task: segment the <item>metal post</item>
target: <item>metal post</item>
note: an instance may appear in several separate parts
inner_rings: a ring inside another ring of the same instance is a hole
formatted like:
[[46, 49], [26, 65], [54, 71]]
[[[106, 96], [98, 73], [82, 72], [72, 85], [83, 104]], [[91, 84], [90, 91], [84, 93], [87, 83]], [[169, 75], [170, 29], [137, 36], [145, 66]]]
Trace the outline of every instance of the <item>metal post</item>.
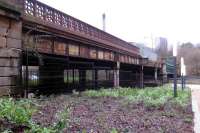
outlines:
[[181, 82], [182, 92], [184, 88], [184, 77], [182, 73], [181, 76]]
[[69, 67], [70, 69], [69, 64], [69, 60], [67, 63], [67, 89], [69, 89]]
[[174, 97], [177, 97], [177, 71], [176, 60], [176, 56], [174, 56]]
[[24, 93], [24, 97], [27, 98], [28, 94], [27, 96], [28, 90], [28, 82], [29, 78], [28, 65], [28, 49], [26, 47], [26, 80], [25, 85], [26, 83]]
[[186, 88], [186, 76], [184, 76], [183, 79], [184, 88]]
[[19, 68], [18, 68], [20, 73], [19, 76], [19, 84], [17, 85], [20, 85], [16, 87], [19, 87], [16, 89], [20, 89], [20, 96], [21, 95], [22, 95], [24, 90], [21, 90], [22, 89], [24, 88], [24, 84], [23, 86], [24, 82], [23, 84], [24, 80], [23, 75], [24, 77], [22, 68], [23, 66], [23, 52], [21, 52], [20, 55], [20, 59]]
[[72, 69], [72, 73], [73, 81], [73, 86], [74, 88], [75, 80], [75, 74], [74, 69]]
[[144, 88], [144, 81], [143, 68], [144, 70], [143, 66], [143, 64], [140, 69], [140, 88]]

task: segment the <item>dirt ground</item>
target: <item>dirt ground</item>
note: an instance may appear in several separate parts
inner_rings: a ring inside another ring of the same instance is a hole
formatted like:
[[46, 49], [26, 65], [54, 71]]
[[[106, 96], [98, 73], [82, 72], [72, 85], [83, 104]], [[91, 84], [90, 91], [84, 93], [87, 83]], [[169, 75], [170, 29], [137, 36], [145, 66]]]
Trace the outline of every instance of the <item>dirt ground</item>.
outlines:
[[121, 133], [156, 133], [160, 132], [175, 133], [193, 133], [193, 116], [191, 104], [184, 108], [173, 104], [169, 102], [163, 106], [157, 107], [146, 106], [141, 102], [137, 103], [129, 102], [122, 98], [101, 97], [99, 98], [90, 98], [83, 96], [69, 96], [63, 95], [61, 96], [49, 98], [48, 100], [39, 101], [41, 106], [39, 111], [33, 115], [33, 120], [39, 124], [45, 126], [49, 126], [58, 121], [56, 116], [57, 112], [62, 110], [66, 107], [70, 109], [68, 127], [63, 131], [66, 133], [75, 133], [79, 132], [94, 133], [110, 133], [115, 130]]

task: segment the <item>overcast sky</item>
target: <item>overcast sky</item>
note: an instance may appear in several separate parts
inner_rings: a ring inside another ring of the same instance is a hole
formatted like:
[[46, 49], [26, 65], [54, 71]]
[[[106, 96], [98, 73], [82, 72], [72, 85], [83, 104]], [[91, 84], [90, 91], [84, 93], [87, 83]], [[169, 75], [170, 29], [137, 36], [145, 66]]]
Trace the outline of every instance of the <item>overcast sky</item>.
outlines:
[[106, 12], [106, 31], [129, 42], [147, 42], [151, 43], [151, 36], [154, 38], [159, 36], [168, 38], [169, 43], [174, 44], [178, 42], [185, 42], [200, 43], [200, 0], [38, 0], [40, 1], [62, 11], [79, 19], [101, 29], [102, 29], [102, 14]]

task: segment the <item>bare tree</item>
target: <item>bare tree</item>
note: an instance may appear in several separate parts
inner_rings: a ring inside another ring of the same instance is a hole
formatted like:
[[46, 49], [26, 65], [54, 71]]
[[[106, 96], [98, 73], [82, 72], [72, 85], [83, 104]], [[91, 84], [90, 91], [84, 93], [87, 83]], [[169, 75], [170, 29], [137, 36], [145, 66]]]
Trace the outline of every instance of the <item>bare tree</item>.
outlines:
[[197, 48], [199, 47], [193, 45], [192, 43], [188, 42], [189, 43], [185, 43], [181, 45], [178, 49], [178, 59], [180, 62], [180, 58], [183, 57], [185, 60], [186, 67], [187, 71], [186, 69], [188, 75], [193, 75], [200, 76], [200, 48]]
[[168, 55], [168, 42], [166, 38], [160, 37], [159, 39], [158, 37], [158, 42], [155, 52], [156, 50], [156, 52], [160, 58], [166, 58]]

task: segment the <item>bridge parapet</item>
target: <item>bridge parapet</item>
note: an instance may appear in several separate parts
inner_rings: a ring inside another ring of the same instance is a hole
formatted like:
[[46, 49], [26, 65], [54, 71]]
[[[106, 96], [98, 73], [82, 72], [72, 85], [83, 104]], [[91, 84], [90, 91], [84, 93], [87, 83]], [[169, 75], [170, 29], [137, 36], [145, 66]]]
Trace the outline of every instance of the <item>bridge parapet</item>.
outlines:
[[10, 0], [17, 4], [22, 6], [23, 11], [23, 19], [27, 20], [28, 21], [32, 21], [34, 20], [35, 22], [40, 21], [50, 24], [54, 28], [58, 28], [71, 33], [72, 34], [80, 35], [80, 36], [88, 38], [93, 39], [98, 42], [103, 43], [114, 46], [120, 50], [122, 50], [126, 51], [135, 55], [139, 55], [139, 48], [130, 44], [129, 43], [114, 36], [110, 34], [92, 26], [84, 22], [64, 13], [53, 8], [47, 5], [35, 0]]

